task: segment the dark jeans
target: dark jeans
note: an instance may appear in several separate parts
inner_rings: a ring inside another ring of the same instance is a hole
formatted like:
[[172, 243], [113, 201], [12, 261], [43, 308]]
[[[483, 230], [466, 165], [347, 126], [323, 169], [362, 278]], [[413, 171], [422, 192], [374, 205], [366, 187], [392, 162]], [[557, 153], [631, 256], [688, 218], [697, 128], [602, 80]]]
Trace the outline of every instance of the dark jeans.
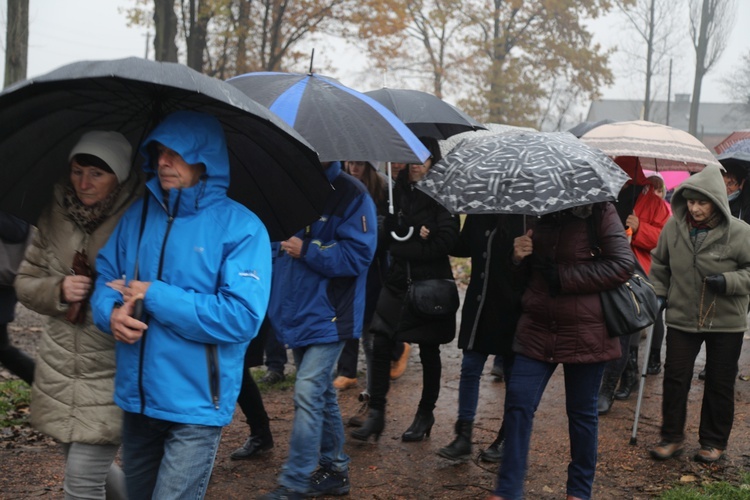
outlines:
[[710, 332], [706, 333], [689, 333], [668, 327], [666, 357], [664, 367], [662, 415], [663, 419], [661, 435], [664, 440], [670, 442], [682, 442], [685, 437], [684, 433], [687, 411], [688, 395], [694, 374], [695, 360], [704, 341], [706, 345], [706, 370], [699, 431], [699, 441], [701, 445], [726, 450], [733, 423], [734, 415], [734, 387], [738, 371], [738, 363], [743, 340], [743, 332], [733, 333]]
[[[373, 362], [373, 374], [371, 392], [370, 407], [375, 409], [384, 410], [386, 403], [386, 396], [389, 389], [392, 352], [397, 342], [386, 335], [376, 333], [374, 337]], [[421, 411], [430, 412], [434, 409], [439, 395], [442, 369], [440, 355], [440, 344], [419, 344], [419, 349], [420, 360], [423, 368], [423, 383], [421, 397], [418, 407]]]
[[269, 418], [265, 409], [260, 391], [251, 374], [248, 358], [250, 353], [246, 353], [243, 369], [243, 376], [239, 395], [237, 401], [246, 419], [251, 431], [251, 435], [255, 435], [270, 434], [269, 422]]
[[[557, 367], [557, 363], [547, 363], [516, 354], [513, 362], [512, 375], [507, 384], [504, 419], [505, 443], [504, 457], [499, 470], [495, 495], [514, 500], [523, 498], [523, 488], [527, 467], [528, 455], [534, 415], [549, 380]], [[598, 427], [597, 399], [605, 362], [588, 364], [563, 364], [564, 373], [566, 408], [568, 419], [571, 460], [568, 467], [567, 494], [584, 499], [590, 499], [597, 461]]]
[[288, 360], [285, 346], [278, 340], [275, 330], [269, 328], [269, 331], [266, 340], [265, 348], [266, 360], [265, 364], [268, 370], [284, 374], [285, 365]]
[[663, 311], [657, 316], [657, 317], [653, 327], [652, 342], [650, 352], [650, 356], [656, 357], [661, 362], [661, 352], [662, 344], [664, 340], [665, 329]]
[[7, 328], [7, 324], [0, 324], [0, 363], [10, 371], [30, 385], [32, 384], [34, 376], [35, 361], [24, 352], [11, 344]]

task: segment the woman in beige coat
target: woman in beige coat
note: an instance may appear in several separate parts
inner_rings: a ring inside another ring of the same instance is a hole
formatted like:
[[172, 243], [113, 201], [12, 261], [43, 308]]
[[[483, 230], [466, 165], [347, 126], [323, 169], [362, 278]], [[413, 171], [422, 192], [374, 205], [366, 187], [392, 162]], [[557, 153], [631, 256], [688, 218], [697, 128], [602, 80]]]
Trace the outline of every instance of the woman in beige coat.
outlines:
[[91, 131], [84, 134], [69, 155], [70, 173], [55, 186], [53, 199], [38, 220], [38, 231], [26, 253], [14, 283], [19, 301], [27, 307], [47, 317], [47, 323], [38, 348], [38, 358], [32, 390], [31, 423], [38, 430], [61, 442], [66, 456], [64, 487], [65, 498], [125, 498], [124, 477], [114, 460], [119, 447], [122, 415], [113, 400], [115, 366], [114, 339], [98, 330], [93, 324], [88, 299], [92, 292], [96, 256], [126, 209], [142, 192], [142, 184], [137, 174], [131, 172], [132, 145], [118, 132]]

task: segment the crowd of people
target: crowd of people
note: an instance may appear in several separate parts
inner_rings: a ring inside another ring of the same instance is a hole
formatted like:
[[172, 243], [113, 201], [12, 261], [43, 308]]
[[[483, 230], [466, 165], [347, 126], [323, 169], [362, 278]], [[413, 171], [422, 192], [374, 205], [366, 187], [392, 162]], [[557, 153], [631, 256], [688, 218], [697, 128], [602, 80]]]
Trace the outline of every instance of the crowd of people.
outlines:
[[[750, 228], [742, 219], [750, 215], [745, 195], [746, 172], [709, 166], [680, 184], [667, 204], [662, 178], [634, 175], [615, 202], [583, 205], [535, 218], [518, 215], [469, 215], [462, 221], [414, 186], [442, 156], [436, 138], [419, 138], [431, 155], [422, 164], [394, 164], [391, 179], [367, 161], [351, 160], [323, 164], [332, 189], [319, 220], [283, 241], [273, 243], [258, 216], [227, 197], [229, 162], [224, 132], [215, 117], [183, 110], [166, 117], [139, 145], [144, 167], [137, 169], [131, 144], [118, 132], [98, 130], [84, 133], [69, 153], [67, 170], [35, 229], [4, 213], [0, 225], [3, 244], [26, 248], [15, 278], [1, 284], [2, 363], [32, 386], [31, 425], [60, 442], [65, 456], [65, 498], [202, 498], [207, 489], [222, 432], [238, 404], [249, 425], [249, 438], [230, 457], [238, 460], [256, 457], [275, 447], [269, 418], [250, 368], [267, 363], [266, 384], [283, 381], [288, 348], [295, 366], [294, 415], [287, 456], [274, 489], [258, 498], [273, 500], [349, 494], [351, 490], [344, 419], [338, 406], [338, 392], [357, 385], [359, 344], [364, 352], [366, 382], [359, 396], [362, 411], [348, 419], [351, 440], [378, 440], [385, 427], [389, 384], [403, 373], [412, 350], [417, 350], [422, 370], [421, 391], [411, 424], [400, 434], [403, 442], [417, 442], [431, 436], [442, 380], [441, 347], [456, 338], [456, 308], [433, 314], [421, 310], [413, 297], [414, 282], [439, 281], [456, 290], [449, 256], [471, 257], [472, 267], [458, 329], [458, 346], [462, 352], [455, 435], [437, 454], [455, 462], [471, 458], [481, 376], [490, 355], [502, 361], [502, 378], [506, 386], [502, 423], [493, 442], [478, 455], [483, 462], [500, 463], [492, 499], [522, 499], [535, 413], [556, 366], [563, 365], [570, 444], [567, 499], [591, 499], [597, 460], [598, 423], [616, 401], [629, 398], [639, 382], [638, 348], [643, 332], [613, 339], [607, 330], [598, 293], [619, 286], [639, 267], [650, 276], [664, 312], [656, 321], [647, 370], [653, 375], [662, 372], [662, 345], [666, 330], [661, 441], [648, 452], [657, 461], [676, 457], [685, 450], [685, 421], [695, 360], [704, 343], [706, 350], [705, 382], [696, 461], [714, 463], [726, 454], [734, 417], [734, 390], [750, 295]], [[47, 317], [35, 362], [9, 343], [7, 331], [16, 297], [23, 305]], [[393, 212], [387, 206], [388, 185], [393, 189]]]

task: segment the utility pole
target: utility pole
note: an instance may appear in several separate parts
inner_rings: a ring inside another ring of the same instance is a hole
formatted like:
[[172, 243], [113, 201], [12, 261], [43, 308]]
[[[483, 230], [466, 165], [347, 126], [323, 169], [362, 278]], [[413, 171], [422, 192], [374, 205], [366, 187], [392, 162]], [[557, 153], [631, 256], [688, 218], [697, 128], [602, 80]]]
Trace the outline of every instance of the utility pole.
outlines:
[[669, 67], [668, 88], [668, 92], [666, 106], [666, 125], [669, 126], [670, 122], [670, 110], [671, 96], [672, 74], [672, 60], [670, 57]]
[[144, 58], [147, 59], [149, 58], [150, 35], [150, 30], [147, 30], [146, 37], [145, 54]]

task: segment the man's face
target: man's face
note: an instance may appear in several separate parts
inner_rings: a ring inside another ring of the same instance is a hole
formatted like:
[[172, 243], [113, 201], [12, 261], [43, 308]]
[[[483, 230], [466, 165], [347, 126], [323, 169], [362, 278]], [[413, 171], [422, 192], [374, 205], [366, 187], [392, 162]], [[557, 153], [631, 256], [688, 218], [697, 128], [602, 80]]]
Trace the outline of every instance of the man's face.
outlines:
[[167, 190], [175, 188], [186, 188], [191, 187], [198, 183], [205, 170], [204, 166], [200, 164], [190, 165], [180, 155], [171, 149], [161, 144], [157, 144], [156, 148], [157, 154], [157, 172], [162, 189]]
[[396, 180], [400, 172], [406, 167], [406, 163], [400, 163], [392, 162], [391, 165], [391, 176], [393, 180]]
[[687, 207], [691, 215], [696, 222], [704, 222], [712, 215], [715, 209], [715, 205], [711, 201], [699, 200], [687, 200]]
[[740, 181], [737, 177], [731, 174], [725, 173], [724, 172], [723, 177], [726, 189], [727, 195], [730, 195], [743, 188], [744, 183], [744, 179]]

